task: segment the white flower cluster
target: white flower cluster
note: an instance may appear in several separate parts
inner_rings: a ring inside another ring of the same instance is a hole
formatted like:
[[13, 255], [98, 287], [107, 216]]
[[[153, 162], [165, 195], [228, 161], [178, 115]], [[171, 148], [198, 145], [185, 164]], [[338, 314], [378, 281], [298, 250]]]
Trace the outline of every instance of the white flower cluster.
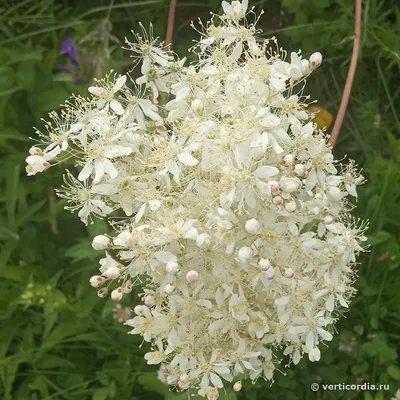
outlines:
[[343, 166], [335, 162], [325, 134], [310, 123], [305, 96], [301, 95], [307, 76], [322, 63], [319, 52], [304, 60], [299, 53], [291, 53], [289, 61], [274, 39], [258, 40], [255, 25], [247, 22], [247, 1], [222, 2], [224, 14], [201, 26], [201, 39], [192, 49], [199, 61], [187, 67], [170, 53], [164, 52], [151, 37], [137, 37], [139, 43], [129, 44], [136, 62], [141, 61], [141, 77], [127, 85], [125, 76], [111, 74], [89, 90], [91, 98], [78, 97], [64, 106], [61, 116], [51, 112], [47, 135], [41, 134], [44, 150], [33, 146], [27, 159], [27, 173], [32, 175], [69, 158], [73, 158], [79, 171], [76, 178], [69, 170], [59, 195], [69, 200], [71, 210], [79, 209], [79, 216], [85, 223], [93, 217], [104, 217], [115, 211], [120, 218], [112, 224], [116, 232], [114, 239], [104, 235], [94, 237], [93, 248], [107, 251], [101, 262], [100, 273], [89, 280], [101, 298], [111, 292], [111, 299], [118, 301], [138, 282], [144, 282], [143, 304], [135, 307], [136, 316], [125, 323], [154, 347], [145, 357], [149, 364], [161, 364], [160, 379], [180, 389], [194, 388], [209, 399], [217, 399], [225, 381], [234, 382], [234, 390], [240, 390], [242, 377], [273, 379], [274, 368], [283, 354], [296, 365], [305, 353], [312, 362], [320, 360], [320, 344], [332, 339], [333, 325], [341, 309], [346, 308], [353, 291], [355, 257], [362, 249], [364, 225], [354, 222], [349, 215], [352, 208], [347, 196], [357, 197], [356, 186], [364, 181], [353, 163]]

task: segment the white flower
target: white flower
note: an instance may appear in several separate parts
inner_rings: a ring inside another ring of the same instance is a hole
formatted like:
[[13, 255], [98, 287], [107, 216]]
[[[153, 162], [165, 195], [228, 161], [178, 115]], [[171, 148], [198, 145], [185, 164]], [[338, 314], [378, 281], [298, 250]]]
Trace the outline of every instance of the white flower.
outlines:
[[119, 101], [115, 98], [115, 94], [123, 87], [126, 81], [126, 75], [122, 75], [117, 79], [112, 87], [108, 86], [109, 87], [103, 87], [95, 86], [89, 87], [88, 91], [95, 96], [100, 98], [97, 102], [97, 108], [102, 109], [108, 105], [117, 115], [121, 115], [124, 113], [124, 109]]

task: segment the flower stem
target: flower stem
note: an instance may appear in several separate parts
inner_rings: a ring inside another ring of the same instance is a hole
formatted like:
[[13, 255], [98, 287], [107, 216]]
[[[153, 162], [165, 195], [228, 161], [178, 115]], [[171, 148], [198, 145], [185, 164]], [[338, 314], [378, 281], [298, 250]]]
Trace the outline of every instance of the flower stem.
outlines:
[[174, 22], [176, 6], [176, 0], [170, 0], [170, 7], [169, 11], [168, 20], [167, 30], [165, 44], [164, 49], [168, 52], [171, 48], [173, 34]]
[[333, 147], [337, 141], [346, 111], [350, 94], [355, 73], [357, 64], [360, 45], [361, 27], [361, 0], [356, 0], [355, 9], [355, 33], [351, 61], [340, 106], [332, 131], [329, 141], [330, 145]]

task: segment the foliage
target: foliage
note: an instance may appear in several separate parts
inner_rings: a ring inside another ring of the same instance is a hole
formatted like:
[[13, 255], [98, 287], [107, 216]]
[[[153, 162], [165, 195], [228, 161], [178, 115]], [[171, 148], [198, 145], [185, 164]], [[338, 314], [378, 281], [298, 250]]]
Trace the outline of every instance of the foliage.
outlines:
[[[97, 254], [91, 249], [87, 230], [71, 215], [63, 210], [64, 202], [55, 199], [52, 188], [60, 186], [60, 171], [52, 170], [31, 180], [24, 176], [23, 166], [33, 126], [40, 126], [40, 117], [63, 102], [72, 91], [84, 94], [93, 77], [113, 68], [120, 72], [129, 70], [128, 57], [120, 47], [127, 31], [138, 28], [138, 20], [146, 26], [153, 21], [157, 35], [164, 36], [169, 1], [43, 0], [3, 1], [0, 5], [0, 215], [0, 396], [5, 399], [21, 400], [30, 399], [184, 399], [188, 394], [172, 394], [156, 378], [153, 368], [144, 364], [145, 345], [126, 334], [127, 328], [113, 320], [113, 304], [99, 300], [89, 286], [87, 281], [97, 268]], [[394, 0], [364, 0], [361, 52], [348, 112], [335, 152], [338, 158], [346, 154], [358, 160], [369, 182], [359, 191], [357, 216], [370, 219], [369, 239], [371, 247], [359, 267], [358, 292], [349, 311], [337, 326], [338, 334], [329, 348], [324, 349], [321, 364], [302, 362], [285, 376], [278, 374], [272, 387], [262, 381], [246, 385], [239, 394], [229, 392], [222, 398], [256, 400], [267, 399], [351, 399], [378, 400], [389, 399], [400, 386], [399, 366], [400, 318], [398, 311], [400, 300], [400, 244], [399, 240], [400, 202], [400, 106], [399, 74], [400, 10]], [[353, 2], [342, 0], [306, 1], [301, 0], [253, 1], [257, 10], [262, 7], [267, 10], [260, 23], [265, 31], [274, 34], [290, 49], [301, 45], [305, 55], [316, 48], [324, 54], [323, 71], [314, 74], [308, 89], [313, 98], [320, 99], [319, 105], [334, 115], [338, 108], [351, 52], [353, 29]], [[209, 9], [218, 12], [220, 1], [209, 0], [202, 2], [178, 2], [174, 41], [176, 51], [181, 54], [191, 37], [189, 22], [199, 16], [206, 20]], [[58, 70], [56, 66], [65, 63], [66, 55], [59, 55], [62, 39], [71, 38], [93, 66], [86, 69], [80, 83], [71, 83], [75, 76]], [[358, 380], [376, 384], [390, 383], [390, 392], [322, 391], [315, 393], [310, 390], [310, 383], [354, 383]], [[105, 233], [106, 226], [100, 223], [89, 227], [91, 235]], [[123, 305], [134, 307], [138, 293], [132, 293]]]

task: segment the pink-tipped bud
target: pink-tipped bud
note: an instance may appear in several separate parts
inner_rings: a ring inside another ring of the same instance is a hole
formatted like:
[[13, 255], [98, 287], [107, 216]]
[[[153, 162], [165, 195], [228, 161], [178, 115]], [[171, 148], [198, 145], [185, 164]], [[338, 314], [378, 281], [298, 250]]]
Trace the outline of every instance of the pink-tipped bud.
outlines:
[[245, 222], [245, 229], [248, 233], [252, 234], [256, 234], [260, 233], [260, 223], [255, 219], [253, 218]]
[[291, 200], [292, 201], [288, 201], [285, 205], [285, 210], [291, 213], [295, 211], [296, 209], [296, 205], [295, 201]]
[[146, 295], [144, 298], [144, 304], [148, 307], [152, 307], [155, 303], [155, 299], [153, 295]]
[[329, 225], [333, 223], [333, 218], [330, 216], [325, 216], [324, 219], [324, 223], [325, 225]]
[[111, 243], [110, 239], [104, 235], [99, 235], [95, 237], [94, 238], [92, 242], [92, 247], [96, 250], [104, 250], [108, 248]]
[[269, 268], [266, 272], [265, 270], [265, 276], [266, 276], [268, 280], [273, 280], [275, 276], [275, 272], [273, 267]]
[[214, 388], [210, 388], [207, 392], [206, 394], [207, 398], [207, 400], [217, 400], [219, 398], [219, 394], [218, 389]]
[[304, 164], [296, 164], [294, 167], [293, 171], [294, 175], [299, 176], [303, 176], [305, 174], [306, 170]]
[[233, 386], [233, 390], [236, 392], [238, 392], [242, 389], [242, 385], [241, 381], [237, 381]]
[[106, 277], [110, 279], [115, 279], [119, 277], [120, 275], [120, 269], [117, 267], [110, 267], [102, 274]]
[[319, 52], [315, 52], [310, 56], [309, 61], [310, 69], [313, 70], [320, 66], [322, 62], [322, 54]]
[[187, 383], [180, 380], [178, 382], [178, 387], [183, 390], [187, 388]]
[[115, 301], [118, 301], [122, 299], [123, 295], [123, 290], [121, 287], [116, 289], [111, 292], [111, 299]]
[[292, 278], [294, 275], [294, 271], [290, 268], [285, 268], [284, 273], [285, 277], [290, 278]]
[[33, 155], [37, 155], [42, 156], [43, 154], [42, 150], [40, 148], [33, 146], [29, 149], [29, 154]]
[[282, 158], [281, 162], [283, 165], [288, 166], [292, 165], [294, 161], [294, 158], [292, 154], [288, 154], [286, 155]]
[[188, 376], [186, 373], [184, 373], [180, 375], [179, 380], [183, 382], [187, 382], [189, 377]]
[[258, 264], [261, 269], [261, 270], [266, 271], [271, 267], [271, 262], [267, 259], [261, 258], [258, 262]]
[[126, 281], [123, 287], [123, 293], [126, 294], [131, 293], [132, 291], [133, 285], [131, 280], [127, 280], [129, 281]]
[[100, 276], [96, 275], [94, 276], [92, 276], [89, 281], [91, 286], [95, 288], [100, 287], [104, 282], [105, 280], [106, 279]]
[[193, 270], [190, 270], [186, 275], [186, 280], [189, 282], [194, 282], [198, 280], [199, 275], [197, 271]]
[[167, 295], [172, 294], [175, 289], [175, 286], [170, 284], [166, 284], [164, 288], [164, 291]]
[[167, 273], [172, 274], [176, 274], [179, 270], [179, 266], [177, 262], [173, 261], [169, 261], [166, 265], [165, 268]]
[[271, 180], [273, 181], [269, 181], [268, 184], [270, 187], [272, 193], [276, 193], [279, 189], [279, 183], [275, 180]]
[[283, 202], [283, 198], [280, 196], [276, 196], [272, 198], [274, 199], [272, 200], [275, 205], [281, 205]]
[[97, 291], [97, 295], [101, 298], [102, 298], [106, 297], [108, 293], [108, 289], [106, 288], [102, 288]]

